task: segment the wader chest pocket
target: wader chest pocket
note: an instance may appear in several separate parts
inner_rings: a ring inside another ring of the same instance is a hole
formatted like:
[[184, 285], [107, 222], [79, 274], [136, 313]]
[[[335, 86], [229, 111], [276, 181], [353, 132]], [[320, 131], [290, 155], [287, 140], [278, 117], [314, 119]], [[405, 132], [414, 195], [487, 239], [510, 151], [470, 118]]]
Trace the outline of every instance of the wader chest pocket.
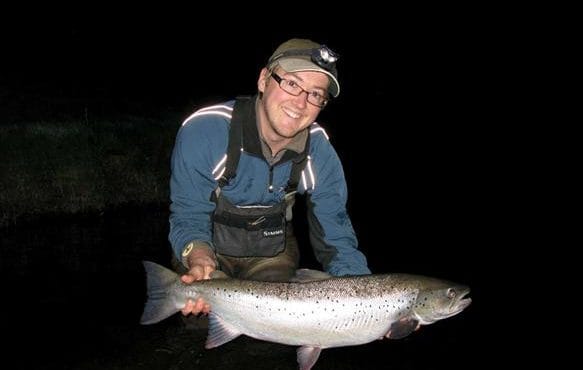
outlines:
[[283, 251], [285, 244], [286, 231], [285, 208], [285, 201], [270, 207], [236, 207], [229, 203], [224, 197], [220, 196], [217, 203], [217, 207], [213, 216], [213, 228], [214, 234], [213, 239], [217, 252], [223, 255], [238, 257], [272, 257]]

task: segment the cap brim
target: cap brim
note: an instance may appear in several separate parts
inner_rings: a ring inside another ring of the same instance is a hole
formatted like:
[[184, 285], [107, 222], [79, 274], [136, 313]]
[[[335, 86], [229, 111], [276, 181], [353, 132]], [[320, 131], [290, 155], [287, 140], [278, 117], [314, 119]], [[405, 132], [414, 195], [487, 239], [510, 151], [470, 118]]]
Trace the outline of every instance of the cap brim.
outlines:
[[337, 97], [340, 92], [340, 88], [339, 83], [337, 79], [333, 74], [319, 66], [307, 60], [298, 58], [285, 58], [277, 61], [284, 70], [288, 72], [296, 72], [309, 71], [320, 72], [325, 74], [329, 77], [330, 81], [329, 92], [333, 97]]

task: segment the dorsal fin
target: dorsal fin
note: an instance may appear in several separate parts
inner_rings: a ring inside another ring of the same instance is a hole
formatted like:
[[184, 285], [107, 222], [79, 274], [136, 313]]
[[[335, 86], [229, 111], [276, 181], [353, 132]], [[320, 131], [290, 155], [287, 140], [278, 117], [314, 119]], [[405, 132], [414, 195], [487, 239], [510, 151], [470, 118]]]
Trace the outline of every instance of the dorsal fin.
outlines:
[[295, 274], [290, 280], [290, 282], [302, 283], [309, 282], [324, 280], [328, 279], [332, 277], [331, 275], [325, 272], [317, 270], [309, 269], [298, 269]]
[[220, 270], [216, 270], [212, 272], [211, 271], [210, 278], [213, 279], [225, 279], [232, 278], [229, 276], [224, 272]]

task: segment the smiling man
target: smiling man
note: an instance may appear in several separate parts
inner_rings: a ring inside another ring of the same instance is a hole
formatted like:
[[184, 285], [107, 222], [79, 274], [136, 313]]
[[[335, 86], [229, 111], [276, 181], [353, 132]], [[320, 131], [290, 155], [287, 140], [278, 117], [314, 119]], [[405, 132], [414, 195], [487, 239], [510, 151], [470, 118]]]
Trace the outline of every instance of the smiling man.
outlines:
[[[316, 257], [326, 272], [334, 276], [370, 274], [365, 257], [358, 249], [358, 243], [346, 208], [347, 188], [341, 163], [324, 130], [314, 121], [330, 99], [340, 94], [336, 65], [338, 55], [326, 46], [306, 39], [290, 39], [279, 46], [261, 71], [257, 82], [258, 94], [200, 109], [187, 118], [178, 133], [172, 157], [170, 233], [169, 238], [177, 261], [181, 262], [183, 272], [182, 281], [188, 284], [200, 279], [208, 279], [213, 271], [220, 270], [229, 276], [245, 279], [268, 281], [287, 281], [294, 275], [299, 263], [299, 250], [292, 226], [292, 211], [296, 193], [306, 194], [311, 244]], [[195, 302], [188, 300], [182, 314], [208, 312], [211, 308], [202, 299]]]

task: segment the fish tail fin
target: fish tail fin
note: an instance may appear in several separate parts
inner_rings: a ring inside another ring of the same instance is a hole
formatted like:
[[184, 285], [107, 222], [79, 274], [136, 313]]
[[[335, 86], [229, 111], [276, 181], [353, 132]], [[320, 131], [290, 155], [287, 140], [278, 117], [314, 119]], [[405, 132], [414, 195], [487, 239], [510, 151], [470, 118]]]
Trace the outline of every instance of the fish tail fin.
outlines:
[[147, 299], [143, 313], [140, 320], [140, 324], [151, 324], [156, 323], [178, 312], [173, 300], [169, 298], [168, 292], [170, 288], [175, 282], [178, 276], [175, 272], [165, 267], [155, 263], [147, 261], [143, 261], [144, 266], [147, 278]]

